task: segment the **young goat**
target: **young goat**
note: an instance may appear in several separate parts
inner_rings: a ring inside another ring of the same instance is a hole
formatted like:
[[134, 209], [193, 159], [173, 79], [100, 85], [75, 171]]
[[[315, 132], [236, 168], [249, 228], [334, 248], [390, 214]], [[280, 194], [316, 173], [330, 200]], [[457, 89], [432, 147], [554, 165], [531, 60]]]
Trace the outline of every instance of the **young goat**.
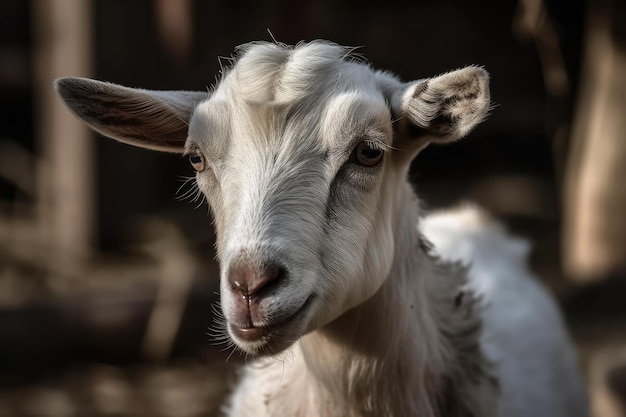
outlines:
[[586, 415], [584, 396], [570, 342], [553, 301], [531, 278], [524, 264], [525, 244], [510, 238], [476, 209], [429, 216], [419, 223], [420, 207], [406, 178], [411, 160], [430, 143], [444, 143], [463, 137], [485, 118], [490, 106], [488, 74], [480, 67], [468, 67], [429, 79], [403, 83], [388, 73], [376, 71], [350, 55], [350, 49], [319, 41], [291, 47], [269, 43], [253, 43], [239, 48], [237, 59], [210, 93], [138, 90], [87, 79], [63, 78], [56, 83], [59, 93], [74, 112], [96, 130], [119, 141], [151, 149], [188, 154], [199, 186], [210, 204], [217, 229], [217, 251], [221, 269], [221, 300], [227, 333], [239, 350], [259, 358], [255, 365], [247, 367], [226, 411], [231, 416], [455, 416], [558, 417]]

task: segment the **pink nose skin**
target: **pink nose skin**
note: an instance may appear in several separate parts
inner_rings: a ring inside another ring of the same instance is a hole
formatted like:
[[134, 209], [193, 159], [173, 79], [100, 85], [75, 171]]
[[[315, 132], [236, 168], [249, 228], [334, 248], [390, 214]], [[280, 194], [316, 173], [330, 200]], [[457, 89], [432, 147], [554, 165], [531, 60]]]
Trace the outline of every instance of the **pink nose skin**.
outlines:
[[[267, 326], [267, 318], [263, 310], [261, 302], [266, 296], [270, 295], [272, 291], [283, 278], [287, 276], [286, 269], [276, 264], [262, 264], [258, 262], [252, 262], [244, 257], [238, 259], [231, 264], [228, 274], [228, 281], [236, 297], [234, 301], [230, 325], [230, 331], [239, 338], [250, 341], [258, 340], [270, 331], [271, 326]], [[262, 325], [255, 325], [255, 323], [265, 323]]]
[[230, 267], [228, 278], [233, 290], [241, 294], [244, 300], [248, 302], [258, 297], [264, 290], [271, 286], [270, 284], [278, 281], [284, 274], [284, 269], [275, 265], [260, 265], [248, 262], [238, 262]]

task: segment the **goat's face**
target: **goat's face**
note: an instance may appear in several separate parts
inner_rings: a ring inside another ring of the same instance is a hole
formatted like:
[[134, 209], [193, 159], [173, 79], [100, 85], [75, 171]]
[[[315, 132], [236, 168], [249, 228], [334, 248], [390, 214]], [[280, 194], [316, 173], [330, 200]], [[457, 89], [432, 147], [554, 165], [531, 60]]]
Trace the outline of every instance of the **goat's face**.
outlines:
[[[232, 109], [232, 103], [209, 100], [198, 107], [190, 124], [188, 150], [194, 159], [204, 161], [196, 180], [213, 210], [218, 237], [217, 248], [222, 269], [221, 286], [222, 305], [231, 337], [247, 352], [278, 352], [308, 331], [322, 325], [373, 294], [387, 275], [393, 255], [391, 200], [383, 192], [385, 179], [398, 177], [389, 172], [396, 167], [387, 161], [393, 137], [390, 111], [382, 95], [376, 90], [376, 94], [338, 93], [329, 98], [318, 108], [304, 112], [279, 105], [249, 105]], [[395, 189], [389, 184], [387, 191]]]
[[197, 183], [212, 208], [218, 235], [217, 247], [221, 270], [222, 307], [231, 339], [247, 353], [272, 354], [284, 350], [304, 334], [325, 324], [375, 294], [388, 275], [394, 255], [394, 234], [401, 207], [398, 201], [410, 159], [431, 140], [451, 140], [464, 135], [485, 116], [489, 103], [486, 72], [473, 66], [426, 81], [403, 84], [394, 78], [345, 59], [345, 49], [328, 43], [312, 43], [292, 49], [270, 44], [250, 45], [211, 95], [199, 93], [150, 92], [79, 79], [62, 79], [58, 84], [59, 90], [72, 109], [94, 128], [113, 138], [146, 147], [179, 152], [184, 149], [197, 172]]

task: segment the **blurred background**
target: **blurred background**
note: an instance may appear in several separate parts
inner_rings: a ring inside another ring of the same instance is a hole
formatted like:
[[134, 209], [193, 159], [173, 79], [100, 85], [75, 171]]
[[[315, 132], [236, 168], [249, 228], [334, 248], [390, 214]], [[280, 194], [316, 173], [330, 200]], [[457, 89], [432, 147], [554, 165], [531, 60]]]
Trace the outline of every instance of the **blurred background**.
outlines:
[[229, 57], [237, 45], [254, 40], [271, 40], [268, 29], [278, 41], [289, 43], [320, 38], [358, 47], [376, 68], [392, 70], [405, 80], [427, 77], [470, 64], [483, 65], [491, 74], [494, 109], [489, 119], [465, 140], [450, 146], [431, 147], [416, 158], [410, 175], [427, 208], [437, 209], [472, 200], [483, 206], [515, 233], [532, 241], [531, 263], [536, 275], [560, 301], [579, 351], [595, 417], [623, 416], [626, 397], [626, 114], [626, 2], [605, 0], [341, 1], [322, 1], [62, 0], [3, 0], [0, 4], [0, 352], [0, 416], [167, 416], [185, 417], [218, 415], [220, 404], [234, 383], [240, 358], [212, 342], [210, 333], [219, 278], [213, 254], [214, 234], [206, 206], [176, 198], [187, 192], [182, 179], [194, 173], [185, 158], [131, 148], [91, 133], [67, 111], [53, 91], [52, 82], [58, 76], [86, 76], [141, 88], [202, 90], [214, 83], [220, 68], [218, 57]]

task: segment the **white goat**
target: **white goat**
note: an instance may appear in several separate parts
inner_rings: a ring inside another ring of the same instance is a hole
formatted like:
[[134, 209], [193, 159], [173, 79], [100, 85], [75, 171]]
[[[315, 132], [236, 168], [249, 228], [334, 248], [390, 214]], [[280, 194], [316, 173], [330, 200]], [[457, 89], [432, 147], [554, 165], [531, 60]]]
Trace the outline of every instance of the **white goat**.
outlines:
[[[197, 185], [207, 198], [217, 227], [217, 250], [221, 268], [221, 301], [228, 335], [242, 352], [260, 357], [255, 365], [247, 367], [226, 411], [233, 416], [457, 416], [558, 417], [586, 415], [585, 396], [570, 342], [553, 301], [531, 278], [524, 264], [525, 244], [510, 238], [475, 208], [428, 217], [417, 227], [421, 208], [406, 178], [411, 160], [429, 143], [449, 142], [465, 135], [486, 116], [490, 105], [487, 73], [477, 66], [406, 84], [351, 57], [350, 49], [319, 41], [291, 47], [269, 43], [254, 43], [239, 48], [237, 59], [211, 92], [162, 92], [134, 89], [87, 79], [67, 78], [57, 80], [57, 89], [72, 110], [96, 130], [120, 141], [147, 148], [188, 154], [197, 174]], [[468, 270], [456, 261], [473, 265]], [[434, 250], [422, 233], [435, 243]]]

